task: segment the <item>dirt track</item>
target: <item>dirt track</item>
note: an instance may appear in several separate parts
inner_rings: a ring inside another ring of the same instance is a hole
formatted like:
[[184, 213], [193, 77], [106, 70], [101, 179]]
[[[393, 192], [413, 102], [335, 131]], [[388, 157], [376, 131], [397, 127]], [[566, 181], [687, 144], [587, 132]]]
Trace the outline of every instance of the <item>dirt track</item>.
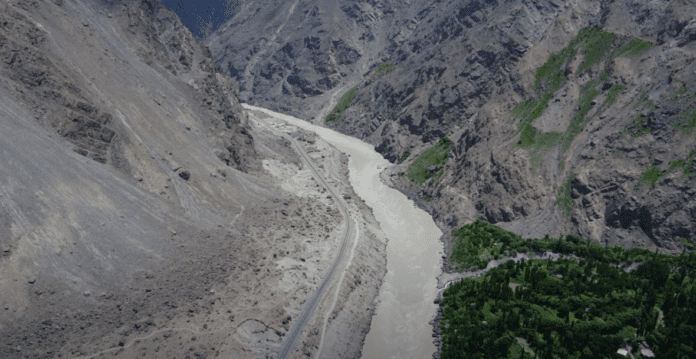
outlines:
[[342, 237], [339, 251], [334, 260], [333, 264], [322, 280], [319, 286], [312, 296], [308, 303], [305, 304], [298, 319], [296, 319], [285, 337], [279, 354], [277, 358], [282, 359], [287, 358], [293, 351], [298, 335], [300, 335], [308, 322], [332, 281], [337, 280], [334, 277], [336, 270], [344, 259], [350, 241], [356, 241], [358, 235], [354, 219], [349, 215], [347, 206], [344, 201], [326, 181], [309, 158], [307, 154], [294, 138], [285, 135], [282, 131], [284, 126], [277, 124], [266, 125], [263, 121], [254, 119], [254, 121], [269, 129], [280, 137], [287, 139], [292, 143], [293, 147], [302, 158], [305, 165], [310, 169], [325, 190], [326, 189], [331, 195], [332, 199], [338, 207], [346, 225]]

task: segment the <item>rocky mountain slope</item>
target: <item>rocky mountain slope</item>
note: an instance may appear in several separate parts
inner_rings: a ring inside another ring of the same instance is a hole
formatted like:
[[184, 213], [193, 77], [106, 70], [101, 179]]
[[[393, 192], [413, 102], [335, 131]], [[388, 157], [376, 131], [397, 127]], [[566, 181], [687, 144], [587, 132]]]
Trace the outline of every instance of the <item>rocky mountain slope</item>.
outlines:
[[[682, 239], [692, 241], [696, 233], [696, 191], [694, 181], [696, 97], [696, 9], [692, 1], [525, 1], [348, 1], [316, 2], [299, 0], [295, 2], [241, 2], [243, 10], [205, 40], [222, 70], [240, 83], [243, 101], [322, 122], [327, 118], [327, 125], [371, 143], [396, 166], [388, 173], [395, 186], [408, 193], [430, 211], [446, 232], [480, 217], [529, 238], [574, 233], [603, 244], [646, 247], [674, 253], [683, 250]], [[421, 184], [410, 180], [414, 161], [446, 134], [453, 144], [443, 163], [419, 169], [427, 180]], [[343, 101], [335, 116], [326, 117], [341, 97]]]
[[[276, 351], [292, 319], [312, 293], [335, 253], [330, 250], [340, 236], [344, 219], [306, 170], [288, 142], [254, 126], [239, 102], [236, 86], [220, 72], [207, 48], [198, 44], [176, 15], [154, 0], [55, 0], [37, 1], [11, 0], [0, 3], [0, 274], [0, 358], [72, 358], [117, 355], [124, 357], [263, 357]], [[350, 208], [361, 228], [358, 259], [345, 266], [347, 280], [331, 288], [342, 293], [342, 300], [332, 307], [339, 327], [354, 334], [368, 331], [370, 312], [354, 309], [371, 305], [384, 272], [384, 240], [364, 203], [351, 203]], [[321, 141], [303, 144], [308, 152], [322, 153], [314, 159], [342, 195], [354, 195], [347, 180], [345, 157]], [[308, 333], [300, 350], [311, 352], [318, 333]]]

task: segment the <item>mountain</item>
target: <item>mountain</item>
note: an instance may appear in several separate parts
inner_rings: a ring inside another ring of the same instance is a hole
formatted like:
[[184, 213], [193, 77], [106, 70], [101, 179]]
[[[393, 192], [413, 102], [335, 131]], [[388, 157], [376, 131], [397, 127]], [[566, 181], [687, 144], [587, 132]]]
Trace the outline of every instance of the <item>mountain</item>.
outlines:
[[[13, 0], [0, 2], [0, 297], [0, 358], [72, 358], [117, 355], [124, 357], [170, 358], [184, 354], [199, 357], [259, 357], [277, 351], [291, 321], [310, 297], [332, 260], [346, 220], [306, 168], [289, 140], [258, 128], [240, 103], [235, 83], [221, 73], [207, 48], [199, 44], [177, 15], [155, 0], [62, 0], [40, 1]], [[328, 329], [348, 342], [340, 349], [349, 355], [360, 350], [360, 339], [368, 330], [372, 312], [362, 309], [371, 306], [385, 272], [385, 242], [367, 207], [357, 201], [346, 206], [359, 225], [362, 241], [353, 247], [357, 258], [336, 273], [348, 279], [328, 288], [342, 292], [341, 300], [320, 304], [336, 318]], [[295, 147], [309, 153], [340, 196], [355, 196], [347, 179], [346, 157], [320, 140], [288, 128], [282, 135], [308, 139]], [[318, 333], [304, 335], [298, 349], [311, 352]], [[327, 147], [318, 158], [316, 145]]]
[[528, 238], [575, 233], [602, 244], [649, 248], [671, 253], [683, 251], [682, 239], [692, 241], [696, 234], [696, 190], [694, 186], [696, 94], [696, 9], [691, 1], [527, 1], [523, 0], [425, 1], [295, 1], [239, 2], [242, 10], [205, 39], [222, 71], [239, 82], [242, 101], [323, 123], [342, 132], [363, 139], [396, 165], [385, 177], [431, 213], [446, 233], [479, 217]]

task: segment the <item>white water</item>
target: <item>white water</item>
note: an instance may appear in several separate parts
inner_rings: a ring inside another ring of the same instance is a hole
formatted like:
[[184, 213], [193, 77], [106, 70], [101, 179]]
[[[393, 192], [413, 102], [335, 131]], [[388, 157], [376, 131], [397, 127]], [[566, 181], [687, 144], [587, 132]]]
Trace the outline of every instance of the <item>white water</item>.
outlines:
[[372, 146], [357, 139], [343, 135], [329, 129], [313, 125], [303, 120], [243, 103], [244, 108], [260, 111], [300, 128], [314, 132], [349, 156], [350, 181], [355, 191], [373, 210], [374, 215], [388, 239], [387, 252], [387, 272], [378, 299], [379, 303], [363, 348], [363, 359], [402, 358], [430, 358], [436, 349], [432, 341], [432, 327], [427, 323], [435, 317], [437, 307], [433, 302], [437, 294], [437, 277], [441, 272], [441, 258], [443, 254], [443, 246], [439, 239], [442, 233], [428, 214], [414, 205], [405, 195], [383, 184], [379, 177], [380, 171], [391, 165]]

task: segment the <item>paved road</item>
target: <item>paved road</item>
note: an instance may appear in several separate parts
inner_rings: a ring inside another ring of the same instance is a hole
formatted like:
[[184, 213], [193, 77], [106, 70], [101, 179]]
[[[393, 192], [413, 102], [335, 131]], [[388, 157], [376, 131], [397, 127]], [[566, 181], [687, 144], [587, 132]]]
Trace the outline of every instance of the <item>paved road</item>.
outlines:
[[317, 169], [307, 154], [296, 141], [296, 140], [284, 132], [253, 118], [253, 116], [249, 116], [253, 121], [265, 127], [277, 135], [291, 141], [293, 147], [300, 156], [307, 167], [311, 170], [318, 181], [332, 197], [343, 217], [347, 227], [342, 236], [340, 249], [333, 264], [321, 282], [316, 291], [306, 303], [300, 314], [293, 323], [290, 329], [286, 334], [277, 359], [283, 359], [289, 357], [292, 352], [297, 340], [300, 336], [308, 321], [311, 319], [313, 312], [319, 304], [329, 286], [334, 279], [334, 274], [346, 255], [348, 246], [349, 238], [354, 238], [356, 229], [353, 222], [350, 217], [346, 204], [332, 186], [329, 185]]

